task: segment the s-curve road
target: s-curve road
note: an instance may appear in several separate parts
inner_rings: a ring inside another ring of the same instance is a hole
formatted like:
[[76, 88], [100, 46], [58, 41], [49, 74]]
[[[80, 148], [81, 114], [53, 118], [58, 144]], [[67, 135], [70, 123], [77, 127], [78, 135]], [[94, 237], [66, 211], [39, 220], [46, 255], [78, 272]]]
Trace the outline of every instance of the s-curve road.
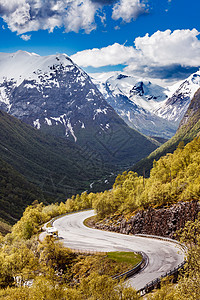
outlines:
[[110, 251], [143, 251], [148, 256], [149, 260], [147, 267], [137, 274], [132, 277], [128, 280], [132, 287], [138, 290], [151, 281], [164, 274], [168, 271], [176, 267], [184, 261], [184, 252], [175, 244], [171, 242], [150, 238], [136, 236], [132, 236], [111, 232], [103, 231], [86, 227], [83, 223], [84, 219], [94, 215], [94, 211], [85, 211], [81, 212], [75, 213], [59, 218], [52, 224], [57, 228], [59, 236], [62, 239], [65, 246], [72, 249], [109, 252]]

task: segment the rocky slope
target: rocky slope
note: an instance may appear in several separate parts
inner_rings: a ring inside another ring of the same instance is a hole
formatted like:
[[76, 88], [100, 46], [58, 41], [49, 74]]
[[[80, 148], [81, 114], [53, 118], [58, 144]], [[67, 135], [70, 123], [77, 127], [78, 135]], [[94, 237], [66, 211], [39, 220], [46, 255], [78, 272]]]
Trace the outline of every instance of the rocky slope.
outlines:
[[169, 208], [162, 208], [158, 209], [150, 208], [145, 211], [142, 210], [137, 212], [134, 216], [130, 217], [128, 221], [124, 216], [115, 216], [109, 217], [102, 221], [94, 224], [93, 227], [100, 229], [109, 231], [113, 231], [126, 234], [144, 234], [160, 236], [171, 238], [176, 238], [176, 231], [184, 227], [187, 221], [193, 221], [197, 218], [200, 211], [200, 204], [196, 201], [192, 201], [190, 202], [180, 202], [174, 205]]
[[178, 134], [185, 134], [188, 138], [193, 137], [199, 134], [200, 130], [200, 89], [198, 89], [193, 98], [181, 122], [180, 123], [177, 133]]
[[93, 83], [88, 75], [81, 69], [65, 54], [53, 55], [44, 57], [28, 52], [19, 51], [12, 54], [0, 53], [0, 108], [30, 125], [47, 133], [52, 135], [64, 137], [92, 151], [98, 152], [102, 159], [114, 163], [120, 167], [129, 165], [139, 160], [155, 149], [157, 145], [142, 135], [128, 127], [124, 121], [120, 118], [114, 110], [105, 100], [101, 93]]

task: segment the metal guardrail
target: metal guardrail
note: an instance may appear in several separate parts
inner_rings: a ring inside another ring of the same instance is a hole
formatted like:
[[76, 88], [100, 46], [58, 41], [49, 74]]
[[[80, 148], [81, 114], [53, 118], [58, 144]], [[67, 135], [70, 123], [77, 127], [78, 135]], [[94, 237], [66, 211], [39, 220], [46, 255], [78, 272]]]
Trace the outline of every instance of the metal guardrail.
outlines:
[[156, 288], [160, 287], [160, 284], [163, 278], [176, 274], [178, 275], [179, 270], [183, 268], [186, 262], [185, 260], [184, 262], [180, 264], [175, 268], [174, 269], [167, 272], [163, 275], [161, 277], [157, 278], [154, 280], [146, 284], [144, 287], [137, 291], [138, 294], [139, 292], [141, 296], [142, 296], [148, 293], [154, 289], [155, 288]]
[[145, 253], [141, 252], [137, 252], [137, 253], [142, 255], [142, 261], [136, 265], [133, 269], [128, 270], [128, 271], [118, 275], [112, 276], [112, 278], [116, 280], [119, 279], [124, 278], [128, 278], [136, 274], [137, 273], [138, 273], [142, 270], [148, 265], [148, 261], [149, 261], [148, 257]]
[[169, 242], [171, 242], [182, 248], [183, 251], [186, 252], [188, 251], [186, 250], [188, 250], [186, 246], [178, 241], [177, 240], [166, 237], [158, 236], [154, 235], [142, 234], [135, 234], [135, 236], [144, 237], [153, 239], [157, 239]]
[[[170, 270], [160, 277], [159, 277], [152, 281], [146, 284], [144, 287], [137, 291], [142, 296], [156, 288], [160, 287], [160, 284], [163, 278], [176, 274], [178, 275], [179, 270], [183, 268], [186, 262], [187, 261], [184, 261], [172, 270]], [[136, 234], [136, 235], [141, 237], [152, 238], [161, 240], [171, 242], [175, 244], [179, 247], [186, 253], [187, 249], [187, 247], [183, 244], [176, 240], [174, 240], [170, 238], [158, 236], [149, 235], [145, 234]]]

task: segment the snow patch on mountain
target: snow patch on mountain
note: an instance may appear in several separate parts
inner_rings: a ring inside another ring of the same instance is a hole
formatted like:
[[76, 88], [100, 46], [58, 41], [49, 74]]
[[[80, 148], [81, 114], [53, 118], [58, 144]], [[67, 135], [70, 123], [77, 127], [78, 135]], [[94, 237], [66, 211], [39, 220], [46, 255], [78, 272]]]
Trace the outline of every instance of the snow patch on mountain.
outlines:
[[99, 108], [93, 111], [95, 112], [95, 113], [93, 117], [93, 120], [95, 120], [96, 116], [101, 113], [106, 114], [107, 114], [107, 108], [102, 108], [104, 109]]
[[45, 117], [46, 124], [50, 126], [52, 126], [52, 121], [50, 119], [46, 118]]
[[4, 87], [0, 87], [0, 96], [1, 102], [2, 102], [6, 104], [8, 107], [10, 105], [10, 101], [8, 95], [7, 95], [5, 90]]
[[68, 135], [68, 131], [70, 131], [70, 132], [73, 137], [75, 142], [77, 141], [77, 136], [76, 138], [71, 122], [70, 124], [70, 119], [69, 121], [68, 119], [67, 124], [65, 124], [66, 128], [66, 135]]
[[41, 127], [41, 123], [40, 125], [39, 119], [35, 119], [37, 120], [33, 121], [33, 124], [35, 128], [39, 130]]

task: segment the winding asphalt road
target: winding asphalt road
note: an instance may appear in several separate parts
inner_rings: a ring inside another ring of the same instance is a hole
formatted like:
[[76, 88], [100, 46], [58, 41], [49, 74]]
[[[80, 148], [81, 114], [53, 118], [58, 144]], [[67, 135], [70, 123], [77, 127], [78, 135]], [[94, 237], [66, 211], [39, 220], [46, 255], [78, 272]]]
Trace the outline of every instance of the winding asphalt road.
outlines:
[[94, 211], [84, 211], [64, 216], [54, 221], [53, 225], [57, 228], [59, 236], [66, 247], [73, 249], [108, 252], [111, 251], [142, 251], [149, 257], [149, 262], [146, 268], [128, 280], [131, 286], [138, 290], [151, 281], [164, 274], [168, 271], [176, 267], [184, 261], [184, 252], [179, 246], [172, 242], [149, 238], [136, 236], [132, 236], [111, 232], [103, 231], [86, 227], [83, 223], [84, 219], [94, 215]]

